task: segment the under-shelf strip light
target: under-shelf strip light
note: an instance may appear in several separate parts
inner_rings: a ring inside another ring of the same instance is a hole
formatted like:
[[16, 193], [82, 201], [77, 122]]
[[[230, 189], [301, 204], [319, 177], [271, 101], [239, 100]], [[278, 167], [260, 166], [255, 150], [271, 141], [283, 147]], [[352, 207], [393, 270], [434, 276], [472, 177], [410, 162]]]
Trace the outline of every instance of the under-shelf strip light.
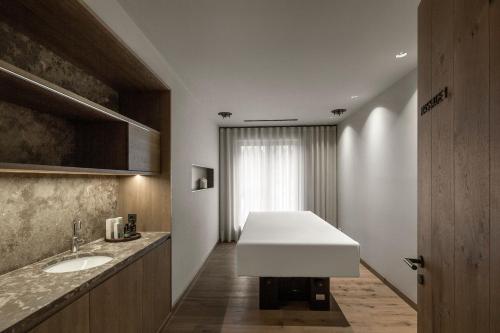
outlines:
[[64, 97], [76, 102], [80, 104], [91, 108], [97, 111], [105, 114], [118, 120], [127, 122], [128, 124], [133, 125], [142, 129], [149, 132], [152, 130], [142, 126], [134, 122], [126, 121], [122, 118], [106, 111], [95, 106], [80, 100], [74, 97], [70, 96], [36, 81], [19, 74], [8, 69], [0, 66], [0, 70], [8, 73], [18, 78], [31, 83], [42, 88], [50, 91]]

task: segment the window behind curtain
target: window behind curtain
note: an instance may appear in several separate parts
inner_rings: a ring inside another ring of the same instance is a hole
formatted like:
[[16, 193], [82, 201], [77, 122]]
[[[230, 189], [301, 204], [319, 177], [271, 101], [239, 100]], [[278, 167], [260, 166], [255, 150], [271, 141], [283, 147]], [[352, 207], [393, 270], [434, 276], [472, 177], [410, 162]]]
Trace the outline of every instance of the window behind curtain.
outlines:
[[244, 141], [238, 142], [239, 150], [239, 160], [236, 166], [236, 188], [238, 219], [238, 224], [242, 227], [249, 212], [254, 211], [280, 211], [301, 210], [303, 201], [300, 193], [301, 183], [301, 164], [302, 158], [299, 140], [286, 140], [286, 142], [269, 140], [258, 140], [258, 142], [252, 142]]
[[309, 210], [336, 226], [336, 128], [332, 126], [305, 126], [303, 127], [272, 127], [220, 128], [220, 195], [219, 199], [220, 211], [220, 241], [237, 241], [249, 211], [296, 210]]

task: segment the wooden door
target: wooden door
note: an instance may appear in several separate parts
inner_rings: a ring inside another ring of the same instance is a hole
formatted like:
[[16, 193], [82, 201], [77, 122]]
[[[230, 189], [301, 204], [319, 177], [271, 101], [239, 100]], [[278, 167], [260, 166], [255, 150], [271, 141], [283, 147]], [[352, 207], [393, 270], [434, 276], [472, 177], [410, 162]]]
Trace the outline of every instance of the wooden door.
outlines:
[[[419, 106], [429, 105], [423, 113], [419, 107], [418, 132], [418, 250], [425, 263], [419, 270], [418, 304], [419, 308], [418, 332], [500, 332], [500, 321], [497, 310], [500, 305], [500, 270], [498, 266], [500, 258], [500, 184], [500, 74], [500, 0], [422, 0], [419, 7], [419, 80], [418, 84]], [[446, 91], [438, 103], [426, 104], [441, 92]]]

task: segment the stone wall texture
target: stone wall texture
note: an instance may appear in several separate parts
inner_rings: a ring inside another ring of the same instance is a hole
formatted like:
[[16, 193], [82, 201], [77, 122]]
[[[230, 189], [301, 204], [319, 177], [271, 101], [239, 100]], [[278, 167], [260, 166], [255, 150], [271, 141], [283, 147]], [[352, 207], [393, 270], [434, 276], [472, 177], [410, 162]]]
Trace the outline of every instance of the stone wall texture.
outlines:
[[[104, 236], [105, 218], [116, 216], [118, 188], [118, 178], [108, 176], [81, 176], [0, 174], [0, 259], [0, 274], [16, 269], [69, 249], [72, 230], [72, 222], [79, 218], [83, 224], [82, 235], [86, 243]], [[0, 162], [70, 165], [75, 147], [74, 129], [72, 122], [0, 100]], [[18, 33], [5, 23], [0, 22], [0, 59], [23, 69], [114, 110], [118, 110], [118, 94], [106, 85], [22, 34]]]
[[118, 93], [108, 86], [71, 63], [63, 59], [53, 52], [42, 45], [33, 41], [25, 35], [15, 31], [12, 27], [0, 21], [0, 59], [53, 83], [87, 98], [96, 103], [100, 104], [113, 110], [118, 111], [119, 99]]
[[10, 175], [0, 175], [0, 225], [2, 236], [0, 240], [0, 252], [2, 256], [0, 263], [0, 274], [13, 270], [70, 249], [73, 222], [76, 218], [82, 221], [82, 237], [86, 243], [103, 237], [105, 233], [105, 219], [111, 216], [116, 216], [117, 203], [118, 181], [115, 177], [64, 176]]
[[73, 125], [69, 121], [47, 114], [38, 112], [13, 104], [5, 102], [0, 100], [0, 161], [14, 163], [42, 164], [47, 165], [70, 165], [75, 152], [75, 141]]

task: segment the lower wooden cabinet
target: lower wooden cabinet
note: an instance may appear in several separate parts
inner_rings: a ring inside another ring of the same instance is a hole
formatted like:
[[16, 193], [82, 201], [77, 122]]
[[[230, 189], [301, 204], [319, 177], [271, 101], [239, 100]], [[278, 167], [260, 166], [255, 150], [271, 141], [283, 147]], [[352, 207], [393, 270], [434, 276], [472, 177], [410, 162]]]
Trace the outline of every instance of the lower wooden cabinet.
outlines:
[[87, 293], [31, 330], [29, 333], [157, 333], [166, 320], [171, 310], [171, 239], [158, 246]]
[[80, 333], [89, 333], [90, 331], [89, 324], [90, 326], [89, 315], [89, 294], [86, 294], [47, 319], [36, 327], [29, 331], [31, 333], [61, 333], [65, 332]]
[[124, 269], [95, 288], [90, 291], [90, 322], [91, 332], [122, 333], [131, 333], [142, 332], [142, 299], [143, 259], [140, 259]]
[[171, 243], [169, 239], [167, 242], [156, 248], [143, 258], [143, 318], [142, 323], [143, 333], [156, 333], [168, 316], [171, 310], [171, 265], [170, 261], [171, 255]]

